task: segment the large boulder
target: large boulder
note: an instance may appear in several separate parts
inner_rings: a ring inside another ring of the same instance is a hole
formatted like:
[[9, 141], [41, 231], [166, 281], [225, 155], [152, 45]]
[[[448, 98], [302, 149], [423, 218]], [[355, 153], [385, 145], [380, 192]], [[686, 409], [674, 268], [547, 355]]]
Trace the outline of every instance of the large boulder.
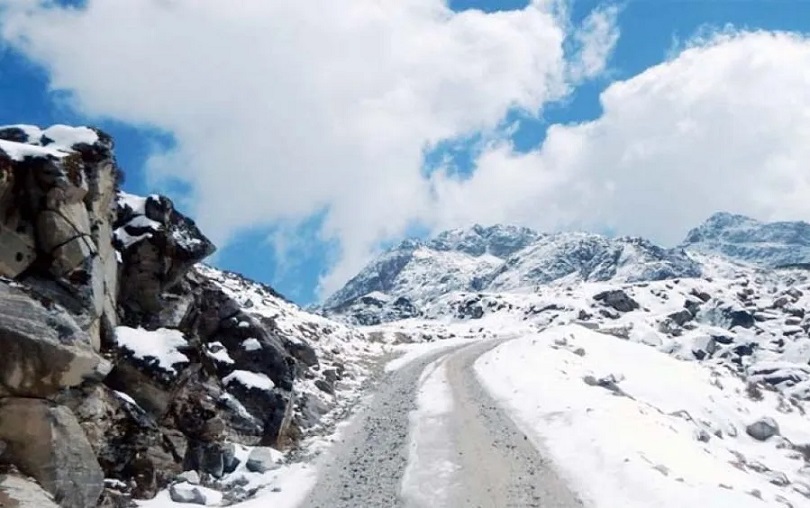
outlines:
[[639, 309], [640, 305], [631, 297], [621, 290], [609, 290], [595, 295], [594, 300], [601, 302], [605, 305], [614, 309], [620, 312], [630, 312]]
[[753, 438], [759, 441], [766, 441], [772, 437], [780, 435], [780, 430], [776, 421], [769, 417], [764, 417], [750, 424], [746, 428], [746, 433]]
[[41, 302], [9, 283], [0, 281], [0, 352], [0, 394], [22, 397], [47, 397], [65, 388], [76, 386], [89, 379], [101, 379], [109, 370], [109, 363], [93, 350], [91, 338], [65, 310], [49, 301]]
[[39, 399], [8, 398], [0, 406], [0, 440], [7, 442], [7, 448], [2, 457], [3, 461], [12, 463], [22, 472], [35, 478], [42, 487], [51, 493], [61, 508], [87, 508], [95, 505], [104, 487], [104, 474], [97, 461], [93, 450], [76, 418], [68, 408]]

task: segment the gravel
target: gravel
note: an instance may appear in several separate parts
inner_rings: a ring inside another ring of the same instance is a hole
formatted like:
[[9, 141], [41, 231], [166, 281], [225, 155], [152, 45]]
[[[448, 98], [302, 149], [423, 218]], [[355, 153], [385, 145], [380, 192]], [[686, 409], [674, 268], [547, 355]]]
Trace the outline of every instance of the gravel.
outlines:
[[569, 488], [523, 433], [480, 385], [473, 370], [473, 363], [482, 355], [503, 341], [476, 344], [451, 353], [446, 363], [449, 382], [453, 392], [454, 405], [453, 422], [456, 461], [460, 466], [458, 483], [449, 506], [456, 507], [498, 508], [510, 507], [577, 508], [585, 505]]
[[454, 436], [450, 442], [460, 469], [454, 485], [450, 507], [513, 507], [578, 508], [583, 504], [572, 494], [547, 463], [477, 382], [471, 366], [479, 356], [501, 342], [495, 340], [459, 346], [426, 355], [387, 375], [380, 381], [377, 392], [366, 403], [342, 434], [343, 440], [335, 446], [322, 465], [319, 479], [306, 500], [301, 504], [301, 508], [407, 507], [400, 495], [402, 477], [407, 466], [410, 422], [409, 413], [414, 410], [419, 377], [426, 366], [444, 356], [448, 356], [447, 367], [455, 405], [453, 414]]

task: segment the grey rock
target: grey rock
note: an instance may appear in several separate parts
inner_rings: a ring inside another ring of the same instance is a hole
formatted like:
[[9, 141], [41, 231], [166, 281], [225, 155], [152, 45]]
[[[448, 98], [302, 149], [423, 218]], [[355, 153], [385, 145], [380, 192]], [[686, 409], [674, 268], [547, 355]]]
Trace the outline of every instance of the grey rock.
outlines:
[[199, 474], [195, 471], [184, 471], [177, 476], [177, 480], [181, 482], [186, 482], [193, 485], [199, 485], [201, 480]]
[[117, 238], [116, 245], [123, 259], [120, 286], [119, 304], [131, 315], [130, 319], [146, 318], [149, 313], [159, 313], [161, 309], [161, 294], [176, 285], [191, 268], [195, 264], [214, 252], [216, 247], [202, 233], [193, 221], [176, 211], [171, 200], [162, 196], [146, 197], [144, 215], [119, 202], [114, 228], [122, 233], [143, 239], [133, 243], [122, 242], [120, 234]]
[[87, 391], [77, 400], [72, 403], [72, 408], [104, 472], [105, 477], [125, 480], [132, 485], [132, 494], [140, 498], [152, 498], [159, 489], [164, 487], [181, 471], [186, 439], [181, 433], [171, 429], [160, 428], [154, 418], [137, 405], [133, 404], [104, 385], [98, 385]]
[[236, 446], [232, 443], [225, 443], [222, 447], [222, 454], [223, 458], [224, 472], [227, 474], [231, 473], [237, 469], [241, 461], [236, 457]]
[[18, 473], [0, 474], [0, 506], [12, 508], [61, 508], [55, 502], [53, 497], [44, 490], [33, 480]]
[[777, 423], [773, 418], [766, 417], [746, 426], [746, 433], [753, 438], [759, 441], [765, 441], [772, 437], [780, 435], [779, 427]]
[[22, 291], [0, 280], [0, 352], [0, 393], [26, 397], [46, 397], [64, 388], [76, 386], [88, 379], [98, 377], [99, 370], [107, 367], [106, 361], [94, 352], [90, 336], [80, 328], [72, 317], [62, 309], [53, 306], [49, 309]]
[[594, 300], [601, 302], [610, 307], [620, 312], [629, 312], [640, 308], [640, 305], [622, 290], [610, 290], [594, 295]]
[[178, 503], [205, 505], [207, 501], [205, 494], [197, 487], [188, 483], [172, 484], [169, 489], [169, 492], [171, 500]]
[[246, 466], [249, 471], [258, 473], [262, 473], [279, 468], [280, 466], [276, 459], [280, 453], [272, 448], [262, 447], [256, 447], [250, 453], [247, 460]]
[[16, 277], [29, 267], [33, 263], [36, 258], [36, 251], [33, 237], [29, 234], [19, 233], [0, 223], [0, 243], [3, 247], [0, 251], [0, 275], [8, 277]]
[[668, 316], [671, 320], [679, 326], [684, 326], [688, 322], [694, 319], [694, 314], [687, 309], [683, 309], [674, 313], [673, 313]]
[[81, 427], [72, 412], [65, 407], [55, 406], [45, 400], [12, 398], [6, 399], [0, 408], [0, 439], [6, 441], [8, 446], [4, 459], [14, 464], [23, 472], [34, 477], [43, 488], [52, 494], [61, 508], [84, 508], [95, 505], [104, 487], [104, 475]]

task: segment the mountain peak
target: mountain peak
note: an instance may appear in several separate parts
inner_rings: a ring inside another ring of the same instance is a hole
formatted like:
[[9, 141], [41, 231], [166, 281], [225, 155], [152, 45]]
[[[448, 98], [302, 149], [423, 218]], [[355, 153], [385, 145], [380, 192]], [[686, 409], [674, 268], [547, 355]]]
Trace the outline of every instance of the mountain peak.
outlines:
[[426, 246], [439, 251], [453, 251], [462, 252], [476, 257], [489, 254], [500, 258], [504, 258], [525, 247], [542, 236], [538, 233], [526, 227], [498, 224], [486, 227], [476, 223], [472, 227], [465, 229], [453, 229], [440, 233], [428, 242]]
[[735, 260], [771, 267], [775, 267], [810, 262], [810, 224], [803, 221], [762, 222], [746, 216], [724, 212], [718, 212], [709, 217], [703, 224], [689, 231], [682, 246], [691, 250], [712, 254], [719, 254]]
[[[592, 233], [576, 232], [542, 234], [525, 227], [498, 224], [486, 227], [477, 224], [469, 228], [444, 231], [430, 240], [403, 242], [398, 249], [389, 250], [370, 263], [355, 277], [325, 302], [323, 308], [331, 313], [361, 316], [357, 321], [367, 325], [379, 319], [399, 319], [412, 315], [425, 305], [448, 293], [477, 291], [520, 291], [562, 280], [598, 281], [619, 280], [629, 282], [700, 276], [700, 267], [681, 250], [665, 249], [641, 238], [625, 238], [613, 239]], [[382, 294], [387, 297], [364, 301], [364, 296]], [[385, 302], [399, 302], [394, 310]]]

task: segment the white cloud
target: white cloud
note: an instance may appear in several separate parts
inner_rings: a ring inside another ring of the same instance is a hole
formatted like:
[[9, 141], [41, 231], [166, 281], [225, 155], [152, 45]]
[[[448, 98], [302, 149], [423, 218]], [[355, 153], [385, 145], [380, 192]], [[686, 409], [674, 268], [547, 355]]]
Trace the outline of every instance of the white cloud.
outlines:
[[600, 97], [604, 112], [597, 120], [577, 125], [553, 125], [543, 145], [528, 153], [516, 153], [507, 142], [496, 143], [480, 155], [474, 176], [462, 182], [441, 173], [433, 175], [437, 198], [427, 216], [437, 228], [476, 222], [512, 221], [545, 229], [580, 227], [590, 229], [611, 228], [621, 234], [643, 235], [669, 245], [680, 242], [687, 230], [718, 209], [749, 214], [764, 219], [810, 219], [810, 72], [810, 40], [798, 35], [762, 32], [732, 33], [726, 30], [722, 34], [694, 41], [670, 60], [625, 81], [613, 83]]
[[[84, 113], [155, 126], [175, 134], [177, 149], [151, 158], [151, 176], [177, 178], [191, 184], [194, 213], [205, 230], [221, 243], [244, 228], [301, 221], [326, 209], [322, 237], [339, 240], [343, 256], [323, 284], [330, 291], [356, 271], [380, 241], [401, 235], [413, 220], [426, 217], [433, 208], [430, 182], [421, 171], [424, 150], [442, 140], [497, 128], [509, 110], [520, 109], [536, 115], [546, 103], [568, 95], [573, 77], [598, 73], [615, 41], [612, 10], [600, 10], [576, 33], [559, 14], [559, 0], [535, 0], [523, 10], [493, 13], [476, 11], [452, 12], [442, 0], [374, 0], [330, 1], [242, 0], [237, 4], [220, 0], [88, 0], [84, 9], [63, 9], [41, 0], [7, 0], [2, 15], [2, 37], [49, 70], [53, 88], [72, 91], [75, 107]], [[568, 61], [563, 49], [567, 39], [576, 41], [580, 53]]]

